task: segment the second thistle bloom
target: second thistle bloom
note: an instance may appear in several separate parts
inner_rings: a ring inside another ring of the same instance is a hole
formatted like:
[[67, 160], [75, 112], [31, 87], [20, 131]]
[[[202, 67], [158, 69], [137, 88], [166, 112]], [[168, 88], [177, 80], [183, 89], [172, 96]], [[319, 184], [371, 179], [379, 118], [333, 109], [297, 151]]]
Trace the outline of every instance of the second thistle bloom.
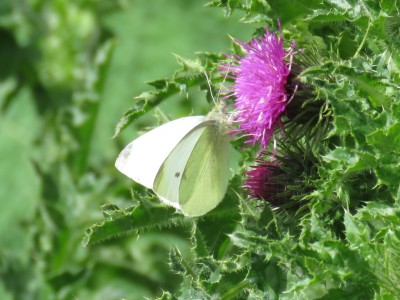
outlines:
[[233, 96], [235, 100], [234, 106], [236, 109], [233, 120], [239, 124], [237, 132], [245, 133], [248, 137], [247, 142], [255, 144], [257, 142], [265, 149], [273, 134], [276, 126], [280, 121], [280, 116], [285, 110], [290, 98], [286, 89], [287, 81], [291, 71], [291, 62], [293, 53], [294, 41], [290, 51], [286, 51], [283, 46], [282, 36], [271, 33], [266, 27], [266, 33], [261, 37], [252, 40], [248, 43], [239, 43], [244, 49], [247, 54], [243, 57], [237, 56], [233, 58], [235, 62], [233, 66], [226, 65], [222, 68], [233, 75], [234, 83], [231, 87], [228, 97]]
[[268, 162], [258, 159], [256, 165], [246, 172], [246, 180], [244, 186], [243, 186], [251, 198], [256, 199], [261, 199], [269, 201], [272, 204], [276, 205], [280, 204], [278, 194], [284, 190], [284, 186], [280, 183], [274, 179], [278, 176], [285, 173], [280, 169], [278, 162]]

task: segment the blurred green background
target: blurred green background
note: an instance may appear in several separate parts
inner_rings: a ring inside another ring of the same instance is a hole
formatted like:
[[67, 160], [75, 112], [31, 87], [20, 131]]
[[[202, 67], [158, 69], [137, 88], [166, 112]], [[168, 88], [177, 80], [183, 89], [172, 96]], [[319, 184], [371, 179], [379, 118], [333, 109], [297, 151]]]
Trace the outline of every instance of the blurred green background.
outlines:
[[[187, 233], [174, 229], [161, 232], [156, 231], [136, 236], [117, 239], [88, 248], [82, 247], [81, 243], [86, 227], [103, 219], [100, 206], [109, 202], [124, 206], [130, 205], [130, 187], [133, 183], [114, 170], [114, 161], [121, 148], [137, 134], [132, 126], [117, 138], [112, 139], [115, 125], [126, 110], [134, 105], [133, 97], [150, 88], [144, 82], [171, 76], [178, 67], [173, 53], [192, 59], [196, 51], [229, 52], [230, 42], [228, 35], [247, 41], [254, 28], [239, 23], [240, 15], [225, 19], [221, 10], [204, 7], [205, 1], [173, 0], [122, 0], [116, 1], [96, 0], [1, 0], [0, 5], [0, 240], [0, 299], [140, 299], [162, 295], [162, 289], [175, 290], [179, 279], [170, 273], [167, 262], [169, 248], [176, 245], [183, 253], [187, 247]], [[163, 103], [167, 117], [179, 117], [178, 106], [187, 100], [183, 94], [179, 102]], [[135, 127], [149, 125], [148, 121], [139, 120]]]

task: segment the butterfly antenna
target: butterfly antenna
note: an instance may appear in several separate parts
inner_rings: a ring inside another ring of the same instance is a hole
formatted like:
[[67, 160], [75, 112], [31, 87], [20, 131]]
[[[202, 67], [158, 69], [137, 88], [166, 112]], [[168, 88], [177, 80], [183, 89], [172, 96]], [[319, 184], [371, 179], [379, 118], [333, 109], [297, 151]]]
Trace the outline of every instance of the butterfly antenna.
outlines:
[[212, 91], [211, 82], [211, 81], [208, 76], [206, 70], [204, 73], [206, 78], [209, 89], [209, 91], [214, 103], [215, 106], [216, 104], [216, 103], [214, 95]]
[[219, 101], [219, 96], [221, 93], [223, 87], [227, 78], [231, 68], [231, 64], [229, 64], [227, 69], [223, 78], [223, 80], [219, 87], [219, 89], [217, 95], [217, 99], [214, 95], [212, 91], [211, 85], [211, 81], [209, 77], [206, 72], [206, 70], [204, 73], [207, 81], [208, 87], [209, 85], [209, 90], [213, 100], [214, 104]]
[[220, 86], [219, 93], [220, 93], [223, 86], [224, 85], [230, 71], [231, 67], [231, 63], [229, 63], [227, 70], [226, 69], [225, 74], [222, 82]]
[[225, 110], [225, 106], [224, 103], [219, 102], [219, 98], [222, 92], [223, 92], [223, 88], [229, 72], [230, 72], [231, 64], [229, 64], [224, 75], [222, 82], [220, 83], [217, 95], [217, 100], [212, 92], [211, 81], [206, 72], [204, 72], [209, 87], [210, 93], [214, 103], [214, 108], [211, 113], [213, 114], [217, 114], [218, 118], [218, 119], [222, 120], [225, 125], [229, 124], [229, 126], [231, 125], [232, 121], [231, 122], [232, 117], [231, 114], [227, 114]]

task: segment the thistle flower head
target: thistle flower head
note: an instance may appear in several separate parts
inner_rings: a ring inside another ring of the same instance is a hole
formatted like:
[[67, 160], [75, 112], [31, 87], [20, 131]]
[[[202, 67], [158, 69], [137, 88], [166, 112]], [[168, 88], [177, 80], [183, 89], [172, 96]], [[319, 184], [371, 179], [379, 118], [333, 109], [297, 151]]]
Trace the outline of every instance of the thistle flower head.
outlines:
[[[278, 141], [278, 154], [271, 159], [271, 152], [265, 152], [258, 156], [253, 166], [245, 172], [245, 180], [242, 186], [250, 199], [262, 199], [267, 201], [274, 206], [286, 209], [296, 209], [306, 203], [304, 197], [316, 189], [315, 181], [319, 176], [317, 165], [320, 161], [313, 150], [315, 146], [308, 144], [304, 144], [297, 139], [294, 141]], [[284, 152], [283, 156], [281, 152]]]
[[239, 124], [236, 132], [244, 133], [247, 137], [246, 143], [258, 143], [265, 149], [273, 134], [277, 124], [280, 124], [280, 116], [285, 110], [290, 98], [286, 88], [288, 77], [291, 71], [291, 63], [293, 55], [294, 41], [290, 51], [286, 51], [283, 46], [282, 34], [278, 36], [266, 29], [266, 33], [261, 37], [252, 40], [248, 43], [237, 42], [242, 46], [246, 53], [244, 57], [237, 56], [231, 57], [234, 61], [233, 65], [224, 65], [221, 69], [230, 74], [234, 81], [234, 83], [227, 92], [226, 97], [233, 97], [235, 110], [233, 121]]
[[280, 170], [278, 162], [269, 162], [258, 160], [257, 165], [253, 166], [250, 170], [246, 171], [246, 180], [243, 187], [247, 192], [250, 198], [257, 199], [263, 199], [268, 201], [274, 203], [278, 201], [277, 194], [284, 190], [284, 186], [273, 179], [284, 172]]

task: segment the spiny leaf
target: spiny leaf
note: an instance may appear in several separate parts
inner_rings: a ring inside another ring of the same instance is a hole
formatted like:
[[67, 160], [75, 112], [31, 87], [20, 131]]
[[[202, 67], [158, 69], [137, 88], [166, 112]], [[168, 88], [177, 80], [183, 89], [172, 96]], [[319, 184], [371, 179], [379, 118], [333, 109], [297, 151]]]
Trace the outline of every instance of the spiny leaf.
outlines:
[[[371, 133], [367, 138], [367, 142], [379, 149], [380, 155], [389, 155], [391, 154], [400, 156], [400, 123], [396, 123], [384, 129], [378, 129]], [[381, 146], [386, 145], [386, 148]]]
[[385, 87], [383, 84], [385, 78], [377, 78], [377, 76], [373, 77], [369, 74], [365, 72], [359, 73], [353, 68], [341, 66], [334, 71], [340, 74], [347, 76], [347, 78], [351, 79], [362, 92], [362, 93], [366, 95], [371, 102], [374, 107], [380, 107], [389, 108], [391, 101], [390, 97], [385, 95]]
[[114, 205], [111, 211], [108, 204], [105, 208], [106, 210], [107, 220], [94, 225], [87, 229], [85, 237], [82, 242], [83, 246], [88, 246], [113, 238], [123, 235], [135, 232], [152, 229], [156, 227], [160, 228], [168, 226], [176, 226], [176, 224], [186, 222], [183, 214], [177, 213], [175, 209], [167, 206], [154, 206], [150, 208], [141, 204], [139, 205], [122, 210], [118, 210]]
[[206, 3], [206, 6], [215, 7], [225, 7], [225, 14], [228, 18], [235, 10], [241, 10], [246, 12], [245, 18], [244, 16], [241, 21], [251, 23], [260, 22], [267, 19], [266, 14], [271, 10], [271, 6], [269, 5], [267, 0], [254, 0], [250, 1], [246, 0], [216, 0]]
[[[157, 89], [155, 90], [144, 92], [135, 98], [136, 101], [135, 106], [128, 110], [120, 120], [115, 128], [114, 137], [115, 137], [124, 129], [135, 120], [149, 112], [152, 109], [172, 96], [181, 93], [187, 93], [188, 90], [196, 86], [204, 86], [207, 93], [209, 93], [208, 83], [205, 72], [207, 66], [207, 73], [211, 73], [215, 71], [216, 67], [211, 65], [216, 63], [218, 55], [213, 55], [206, 53], [199, 53], [199, 58], [192, 60], [183, 58], [175, 54], [175, 56], [179, 64], [183, 67], [176, 71], [172, 79], [171, 80], [161, 79], [149, 82], [147, 83]], [[210, 101], [212, 100], [212, 96], [208, 95]]]
[[222, 273], [233, 273], [241, 271], [248, 270], [250, 267], [252, 262], [252, 258], [251, 257], [247, 251], [243, 251], [243, 252], [234, 256], [230, 256], [227, 260], [220, 260], [219, 262], [219, 266]]
[[235, 191], [228, 189], [227, 193], [223, 201], [214, 209], [198, 220], [197, 225], [199, 231], [204, 237], [204, 241], [207, 248], [214, 257], [222, 259], [230, 248], [230, 244], [228, 234], [235, 230], [238, 224], [240, 218], [239, 214], [238, 201], [239, 201], [238, 196]]
[[379, 180], [379, 184], [383, 184], [387, 186], [394, 200], [395, 199], [399, 199], [400, 193], [400, 174], [398, 170], [400, 169], [400, 162], [395, 163], [381, 164], [380, 164], [376, 167], [375, 172]]
[[160, 80], [151, 82], [150, 84], [159, 88], [159, 90], [147, 92], [145, 92], [135, 98], [137, 101], [134, 107], [128, 110], [120, 120], [117, 125], [115, 129], [114, 137], [116, 136], [131, 123], [146, 113], [153, 108], [157, 106], [162, 102], [173, 95], [179, 93], [180, 89], [179, 85], [174, 82], [169, 81], [165, 80]]
[[252, 249], [252, 253], [253, 252], [260, 254], [262, 253], [266, 254], [266, 250], [268, 247], [268, 239], [264, 237], [259, 236], [258, 237], [256, 233], [243, 230], [241, 231], [236, 231], [231, 234], [229, 234], [229, 236], [232, 242], [235, 246], [248, 249]]
[[159, 297], [155, 299], [157, 300], [176, 300], [177, 298], [172, 294], [167, 291], [163, 291], [163, 294]]
[[200, 257], [205, 257], [210, 255], [209, 250], [207, 246], [206, 241], [203, 234], [195, 224], [192, 226], [191, 242], [193, 246], [193, 251], [195, 252], [196, 256], [197, 257], [202, 258]]
[[[335, 21], [339, 18], [342, 20], [351, 19], [353, 22], [360, 18], [367, 16], [372, 19], [377, 17], [377, 12], [373, 9], [371, 9], [365, 1], [345, 0], [325, 0], [324, 3], [324, 8], [315, 10], [309, 18], [315, 21], [330, 21], [335, 20]], [[331, 18], [336, 17], [333, 19]]]
[[[202, 73], [206, 70], [205, 69], [199, 59], [186, 59], [176, 54], [174, 54], [175, 57], [178, 63], [178, 64], [182, 66], [182, 70], [179, 72], [188, 72], [198, 74], [198, 73]], [[176, 75], [173, 77], [177, 77]]]
[[197, 278], [199, 274], [198, 275], [198, 270], [195, 266], [191, 266], [191, 264], [183, 258], [178, 249], [171, 249], [170, 253], [169, 254], [169, 264], [172, 271], [178, 274], [185, 275], [189, 275], [193, 278]]

